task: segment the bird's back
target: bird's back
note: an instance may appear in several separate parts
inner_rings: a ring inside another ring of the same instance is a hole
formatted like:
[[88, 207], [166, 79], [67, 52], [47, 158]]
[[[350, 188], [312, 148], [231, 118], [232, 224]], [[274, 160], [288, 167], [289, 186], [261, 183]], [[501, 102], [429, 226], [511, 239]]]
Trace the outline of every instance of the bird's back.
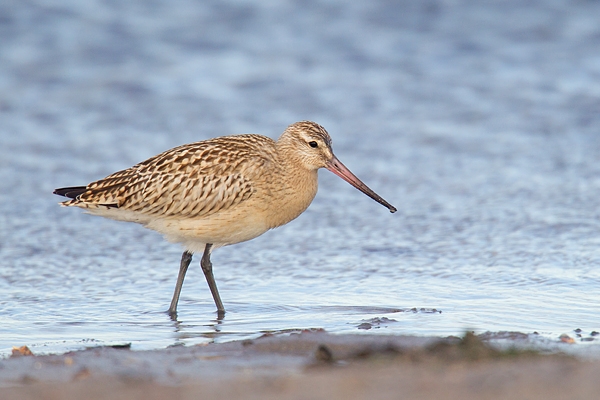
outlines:
[[228, 209], [251, 198], [256, 190], [257, 179], [268, 166], [276, 162], [277, 155], [274, 141], [267, 137], [259, 135], [226, 136], [180, 146], [164, 152], [124, 170], [112, 174], [103, 179], [91, 183], [84, 188], [65, 188], [63, 195], [75, 194], [74, 199], [61, 203], [66, 206], [74, 206], [88, 209], [91, 213], [116, 219], [143, 223], [154, 218], [201, 218]]

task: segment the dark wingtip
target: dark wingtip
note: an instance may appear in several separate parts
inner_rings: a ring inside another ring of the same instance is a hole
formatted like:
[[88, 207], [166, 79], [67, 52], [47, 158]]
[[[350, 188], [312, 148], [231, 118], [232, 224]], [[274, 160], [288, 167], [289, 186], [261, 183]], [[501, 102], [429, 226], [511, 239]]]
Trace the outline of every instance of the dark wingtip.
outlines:
[[62, 196], [73, 199], [80, 195], [86, 191], [86, 186], [78, 186], [76, 187], [71, 187], [59, 188], [54, 190], [53, 193], [54, 194]]
[[389, 209], [391, 213], [395, 213], [397, 210], [395, 207], [391, 206], [390, 205]]

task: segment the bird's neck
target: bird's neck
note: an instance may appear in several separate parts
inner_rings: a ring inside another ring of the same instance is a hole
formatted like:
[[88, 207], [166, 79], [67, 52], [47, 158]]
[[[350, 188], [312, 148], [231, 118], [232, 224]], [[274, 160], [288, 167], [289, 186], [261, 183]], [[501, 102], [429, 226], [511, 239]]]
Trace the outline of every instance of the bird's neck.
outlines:
[[273, 204], [274, 211], [272, 214], [273, 218], [270, 224], [272, 228], [286, 224], [300, 215], [310, 204], [316, 195], [318, 187], [318, 175], [316, 170], [307, 169], [296, 155], [284, 146], [278, 149], [279, 163], [281, 167], [280, 174], [280, 180], [276, 183], [277, 187], [272, 189], [279, 193], [275, 198], [279, 199], [280, 204]]

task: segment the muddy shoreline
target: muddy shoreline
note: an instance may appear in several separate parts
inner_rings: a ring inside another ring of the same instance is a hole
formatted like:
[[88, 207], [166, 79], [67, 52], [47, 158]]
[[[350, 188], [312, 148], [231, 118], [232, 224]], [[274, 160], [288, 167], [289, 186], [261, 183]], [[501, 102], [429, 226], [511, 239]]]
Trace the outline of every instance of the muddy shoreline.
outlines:
[[489, 335], [441, 338], [405, 336], [331, 335], [321, 331], [306, 331], [289, 335], [269, 335], [253, 340], [146, 351], [132, 351], [127, 347], [100, 347], [59, 355], [11, 357], [0, 362], [0, 394], [3, 399], [69, 399], [73, 398], [110, 399], [211, 398], [272, 399], [319, 398], [337, 399], [360, 398], [393, 398], [399, 395], [414, 398], [477, 398], [481, 399], [512, 398], [550, 399], [569, 398], [593, 398], [600, 390], [596, 372], [600, 366], [599, 359], [587, 359], [558, 352], [549, 347], [533, 350], [518, 335], [500, 345], [497, 338], [490, 340]]

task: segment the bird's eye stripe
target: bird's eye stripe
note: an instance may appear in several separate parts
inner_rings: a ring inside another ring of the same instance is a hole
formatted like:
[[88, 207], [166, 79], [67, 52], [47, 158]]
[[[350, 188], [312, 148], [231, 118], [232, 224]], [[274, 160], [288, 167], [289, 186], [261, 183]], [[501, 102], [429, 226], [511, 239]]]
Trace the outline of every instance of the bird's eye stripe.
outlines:
[[309, 145], [313, 148], [317, 148], [318, 146], [317, 142], [316, 141], [313, 141], [309, 142]]

